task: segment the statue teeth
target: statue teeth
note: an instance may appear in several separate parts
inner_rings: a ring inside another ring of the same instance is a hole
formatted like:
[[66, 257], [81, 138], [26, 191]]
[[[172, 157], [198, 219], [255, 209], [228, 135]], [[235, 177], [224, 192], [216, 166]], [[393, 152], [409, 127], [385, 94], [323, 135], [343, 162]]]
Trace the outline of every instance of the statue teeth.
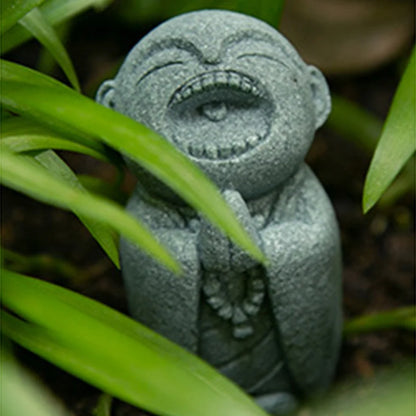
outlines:
[[187, 151], [188, 151], [188, 152], [191, 156], [195, 156], [194, 153], [194, 147], [191, 143], [190, 145], [189, 143]]
[[208, 74], [204, 74], [204, 75], [201, 80], [201, 85], [202, 89], [206, 89], [207, 88], [211, 85], [212, 85], [212, 75]]
[[233, 152], [235, 155], [239, 155], [243, 153], [246, 149], [246, 143], [242, 142], [238, 142], [240, 143], [235, 143], [233, 146]]
[[192, 85], [192, 92], [194, 93], [198, 93], [203, 91], [204, 90], [204, 86], [202, 84], [202, 80], [198, 80], [193, 84]]
[[258, 86], [248, 77], [239, 73], [231, 71], [215, 71], [211, 72], [205, 73], [193, 79], [180, 88], [174, 95], [170, 104], [177, 104], [185, 100], [194, 94], [219, 87], [228, 87], [239, 90], [243, 92], [258, 97], [262, 94], [261, 93]]
[[193, 94], [193, 89], [191, 84], [190, 86], [189, 86], [183, 90], [181, 96], [182, 96], [182, 100], [187, 98]]
[[[259, 135], [254, 135], [247, 138], [244, 142], [240, 142], [229, 145], [220, 146], [213, 143], [203, 144], [190, 143], [187, 148], [188, 154], [194, 157], [199, 158], [206, 158], [212, 160], [222, 159], [226, 159], [233, 156], [238, 156], [244, 153], [249, 150], [254, 148], [260, 143], [262, 139]], [[253, 284], [253, 288], [255, 289], [263, 284], [263, 282], [257, 282], [257, 281]]]
[[260, 90], [254, 85], [252, 85], [251, 92], [253, 95], [257, 97], [260, 96]]
[[252, 83], [246, 78], [242, 78], [240, 85], [241, 89], [245, 92], [249, 93], [252, 89]]
[[204, 149], [200, 146], [196, 144], [191, 143], [188, 148], [188, 151], [190, 155], [196, 157], [200, 157], [204, 156]]
[[232, 148], [230, 147], [224, 147], [219, 149], [219, 156], [224, 159], [232, 155], [233, 153]]
[[261, 139], [260, 138], [258, 135], [254, 135], [249, 137], [246, 139], [246, 142], [248, 146], [248, 148], [254, 148]]
[[199, 146], [196, 146], [194, 150], [194, 153], [196, 157], [201, 157], [205, 156], [204, 152], [204, 148]]
[[218, 72], [216, 75], [216, 81], [218, 84], [227, 85], [228, 79], [227, 73], [223, 72]]
[[209, 159], [217, 159], [218, 155], [218, 149], [213, 145], [206, 145], [204, 150], [206, 151], [204, 152]]
[[240, 76], [234, 73], [229, 73], [228, 78], [228, 85], [233, 86], [231, 87], [236, 87], [236, 88], [240, 87]]

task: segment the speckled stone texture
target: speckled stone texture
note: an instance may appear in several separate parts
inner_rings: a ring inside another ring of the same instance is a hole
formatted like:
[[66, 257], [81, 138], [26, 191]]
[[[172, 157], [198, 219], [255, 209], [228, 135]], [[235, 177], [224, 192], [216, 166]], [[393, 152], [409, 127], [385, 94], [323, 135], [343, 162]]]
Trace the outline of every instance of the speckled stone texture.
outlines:
[[283, 413], [294, 408], [297, 398], [324, 390], [330, 383], [337, 360], [341, 333], [341, 257], [338, 228], [331, 204], [317, 179], [303, 161], [317, 128], [324, 123], [330, 110], [330, 97], [324, 77], [316, 68], [305, 64], [285, 38], [272, 27], [254, 18], [232, 12], [211, 10], [195, 12], [175, 17], [153, 30], [132, 49], [114, 80], [105, 81], [98, 91], [97, 101], [150, 127], [175, 145], [201, 168], [221, 189], [225, 199], [270, 260], [267, 267], [259, 265], [171, 191], [134, 163], [127, 161], [140, 180], [127, 206], [128, 211], [146, 224], [158, 238], [182, 263], [184, 278], [176, 277], [125, 240], [121, 240], [121, 262], [132, 315], [140, 321], [205, 359], [245, 389], [268, 411]]

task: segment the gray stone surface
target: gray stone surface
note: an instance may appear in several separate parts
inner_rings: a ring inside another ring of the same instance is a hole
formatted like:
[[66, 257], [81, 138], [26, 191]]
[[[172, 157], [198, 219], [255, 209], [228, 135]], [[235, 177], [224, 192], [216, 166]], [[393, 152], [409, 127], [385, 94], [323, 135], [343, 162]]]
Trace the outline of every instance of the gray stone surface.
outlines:
[[324, 123], [330, 110], [330, 99], [327, 85], [320, 71], [304, 63], [286, 39], [270, 26], [256, 19], [236, 13], [212, 10], [191, 13], [173, 18], [153, 30], [132, 49], [114, 80], [105, 81], [98, 91], [97, 101], [133, 118], [158, 132], [194, 161], [221, 189], [225, 199], [268, 257], [268, 267], [259, 265], [171, 191], [134, 163], [128, 162], [140, 181], [126, 209], [146, 223], [156, 236], [182, 263], [184, 278], [178, 278], [126, 241], [121, 241], [121, 262], [132, 316], [207, 360], [257, 398], [259, 403], [269, 411], [286, 411], [294, 407], [296, 397], [326, 389], [333, 375], [339, 350], [341, 329], [341, 256], [337, 223], [330, 203], [319, 182], [303, 160], [317, 129]]

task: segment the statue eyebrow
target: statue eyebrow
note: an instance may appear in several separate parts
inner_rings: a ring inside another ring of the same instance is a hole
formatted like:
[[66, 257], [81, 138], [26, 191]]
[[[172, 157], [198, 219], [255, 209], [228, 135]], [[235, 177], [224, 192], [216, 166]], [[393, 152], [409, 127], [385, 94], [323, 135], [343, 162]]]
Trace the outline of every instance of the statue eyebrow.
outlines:
[[263, 53], [257, 52], [247, 52], [249, 53], [244, 53], [236, 57], [238, 58], [235, 59], [240, 59], [246, 57], [260, 57], [262, 58], [271, 60], [280, 64], [285, 67], [289, 69], [294, 69], [284, 62], [284, 60], [280, 59], [277, 57]]
[[226, 48], [235, 43], [238, 43], [245, 40], [263, 41], [268, 43], [272, 46], [275, 46], [276, 41], [273, 37], [266, 33], [258, 30], [246, 30], [246, 31], [235, 33], [229, 36], [222, 41], [222, 49]]
[[183, 64], [185, 62], [178, 60], [174, 60], [162, 64], [153, 66], [153, 67], [140, 76], [138, 80], [136, 81], [135, 85], [139, 84], [142, 80], [151, 74], [159, 70], [167, 67], [173, 65]]
[[[228, 47], [232, 45], [246, 40], [251, 41], [257, 41], [264, 42], [268, 44], [273, 47], [277, 46], [278, 40], [274, 37], [262, 31], [254, 29], [236, 33], [229, 36], [223, 40], [222, 45], [222, 50], [224, 50]], [[293, 57], [291, 55], [285, 47], [285, 45], [278, 45], [278, 46], [281, 51], [289, 60], [289, 62], [293, 64], [294, 68], [286, 64], [277, 58], [273, 57], [269, 55], [253, 52], [252, 55], [261, 56], [265, 58], [277, 61], [285, 66], [290, 69], [296, 69], [303, 72], [303, 66]], [[237, 59], [243, 56], [247, 56], [249, 54], [242, 54]]]
[[144, 55], [144, 58], [147, 59], [153, 55], [164, 50], [169, 49], [175, 49], [173, 48], [184, 50], [189, 53], [195, 56], [199, 59], [203, 56], [202, 52], [190, 41], [185, 39], [177, 38], [166, 38], [159, 41], [155, 42], [149, 47]]

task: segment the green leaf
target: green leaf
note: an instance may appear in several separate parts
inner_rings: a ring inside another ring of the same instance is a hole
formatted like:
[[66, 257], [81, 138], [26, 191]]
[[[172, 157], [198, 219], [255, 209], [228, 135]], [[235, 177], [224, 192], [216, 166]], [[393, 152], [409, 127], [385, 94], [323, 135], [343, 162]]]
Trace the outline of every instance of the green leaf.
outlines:
[[90, 139], [76, 133], [69, 132], [64, 136], [30, 120], [20, 117], [11, 117], [2, 121], [1, 136], [2, 141], [1, 144], [12, 151], [17, 153], [51, 149], [73, 151], [91, 156], [104, 161], [110, 162], [120, 169], [124, 164], [118, 153], [111, 151], [108, 147], [94, 139]]
[[60, 416], [69, 415], [51, 394], [40, 384], [38, 379], [34, 377], [22, 368], [11, 355], [10, 351], [5, 351], [4, 342], [2, 338], [1, 355], [1, 366], [0, 381], [1, 389], [0, 414], [4, 416]]
[[104, 161], [110, 161], [107, 157], [101, 153], [97, 152], [90, 148], [75, 142], [72, 142], [63, 138], [50, 136], [30, 134], [23, 136], [14, 136], [2, 139], [2, 146], [15, 153], [20, 153], [50, 149], [71, 151], [91, 156]]
[[[71, 151], [87, 155], [115, 165], [120, 169], [123, 165], [121, 159], [116, 152], [110, 152], [108, 147], [96, 141], [87, 141], [83, 143], [76, 142], [66, 137], [61, 136], [55, 132], [29, 120], [19, 117], [12, 117], [2, 121], [1, 136], [1, 145], [15, 153], [20, 153], [51, 149]], [[82, 138], [77, 139], [82, 142]]]
[[93, 176], [87, 175], [77, 175], [77, 177], [82, 186], [90, 192], [94, 193], [115, 201], [124, 206], [127, 202], [129, 195], [120, 188], [119, 178], [117, 178], [115, 183], [110, 183], [99, 178]]
[[[225, 231], [229, 237], [259, 261], [265, 262], [265, 257], [258, 247], [254, 245], [247, 233], [238, 222], [230, 207], [226, 204], [218, 190], [192, 162], [167, 141], [146, 127], [123, 115], [102, 106], [68, 88], [47, 86], [45, 79], [41, 78], [42, 86], [12, 81], [3, 75], [1, 102], [5, 107], [19, 114], [24, 115], [48, 126], [52, 129], [65, 130], [66, 128], [77, 131], [91, 138], [97, 138], [122, 153], [126, 154], [177, 192], [188, 203], [202, 213], [213, 223]], [[35, 83], [39, 78], [36, 76], [28, 81]], [[28, 72], [25, 78], [30, 78], [32, 72]], [[16, 80], [16, 73], [10, 76]], [[24, 71], [20, 68], [21, 75]]]
[[396, 328], [409, 329], [407, 330], [416, 331], [416, 307], [413, 306], [409, 307], [405, 307], [389, 311], [371, 314], [352, 319], [346, 322], [344, 326], [344, 335], [351, 336], [361, 333], [371, 332]]
[[80, 86], [72, 63], [66, 51], [59, 38], [54, 30], [45, 19], [38, 8], [34, 8], [18, 22], [31, 33], [51, 54], [59, 64], [73, 86], [78, 91], [80, 91]]
[[113, 397], [107, 394], [103, 393], [99, 398], [97, 405], [93, 412], [93, 416], [111, 416], [111, 410]]
[[[119, 268], [118, 243], [118, 237], [110, 226], [106, 225], [101, 222], [95, 220], [94, 217], [84, 215], [75, 208], [72, 210], [89, 231], [115, 265]], [[82, 192], [84, 192], [88, 195], [86, 190], [79, 181], [77, 177], [69, 167], [53, 151], [49, 150], [41, 153], [35, 157], [36, 160], [44, 167], [45, 167], [52, 176], [60, 179], [66, 183], [66, 185]]]
[[407, 161], [414, 153], [416, 149], [416, 126], [415, 119], [416, 115], [415, 82], [416, 77], [415, 70], [415, 48], [413, 50], [410, 60], [397, 90], [385, 124], [383, 131], [372, 160], [367, 175], [364, 187], [363, 200], [363, 210], [366, 212], [373, 207]]
[[13, 26], [25, 15], [33, 9], [41, 4], [45, 0], [2, 0], [0, 4], [0, 34], [2, 34], [8, 30]]
[[415, 395], [414, 362], [402, 362], [376, 374], [372, 377], [365, 380], [353, 380], [336, 387], [334, 390], [324, 397], [319, 397], [308, 405], [303, 407], [297, 415], [318, 416], [408, 416], [415, 414]]
[[[357, 104], [337, 95], [332, 95], [332, 110], [326, 125], [327, 126], [369, 153], [373, 154], [379, 140], [383, 126], [382, 122], [375, 116]], [[386, 191], [383, 195], [379, 202], [380, 207], [392, 206], [398, 198], [407, 193], [414, 191], [414, 178], [413, 167], [414, 161], [409, 160], [400, 174]]]
[[4, 305], [19, 318], [4, 312], [3, 321], [3, 332], [13, 340], [66, 370], [112, 395], [132, 404], [158, 414], [177, 416], [209, 416], [216, 415], [239, 416], [267, 416], [264, 412], [236, 386], [204, 362], [176, 345], [131, 319], [107, 307], [73, 292], [39, 280], [26, 277], [7, 271], [3, 271], [3, 283], [2, 300]]
[[[44, 17], [49, 24], [49, 25], [54, 26], [74, 16], [91, 7], [95, 7], [97, 9], [102, 9], [108, 5], [112, 0], [49, 0], [41, 5], [40, 9]], [[32, 34], [21, 26], [17, 25], [8, 30], [2, 40], [2, 53], [5, 53], [31, 38]], [[13, 2], [17, 0], [9, 0]]]
[[48, 173], [45, 169], [26, 157], [18, 156], [3, 148], [0, 157], [2, 169], [1, 183], [41, 201], [75, 212], [90, 219], [109, 226], [133, 242], [169, 268], [175, 271], [179, 271], [179, 266], [171, 256], [154, 238], [149, 232], [132, 217], [126, 213], [122, 207], [101, 197], [84, 192], [68, 184], [63, 180]]
[[17, 81], [24, 82], [29, 84], [48, 87], [53, 87], [59, 89], [63, 91], [66, 91], [70, 88], [51, 77], [34, 70], [18, 64], [1, 59], [0, 58], [1, 69], [0, 76], [1, 76], [0, 80]]
[[44, 253], [28, 256], [0, 247], [3, 262], [9, 269], [19, 273], [30, 273], [40, 274], [51, 273], [60, 277], [61, 278], [76, 284], [80, 282], [85, 282], [89, 277], [88, 272], [88, 268], [79, 268], [65, 259], [55, 257]]

